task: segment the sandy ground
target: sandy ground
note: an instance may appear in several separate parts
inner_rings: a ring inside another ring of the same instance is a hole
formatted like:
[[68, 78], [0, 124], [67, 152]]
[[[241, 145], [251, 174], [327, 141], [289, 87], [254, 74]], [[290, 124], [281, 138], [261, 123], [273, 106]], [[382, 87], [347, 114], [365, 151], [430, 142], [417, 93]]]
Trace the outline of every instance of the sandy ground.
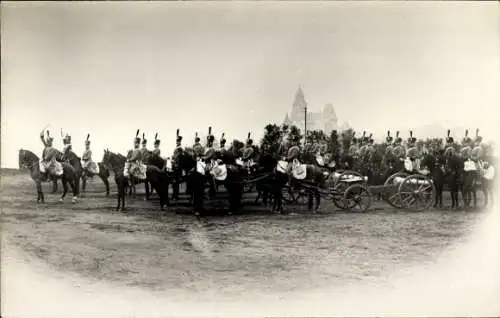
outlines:
[[95, 179], [78, 204], [58, 203], [56, 195], [48, 195], [47, 204], [37, 206], [33, 184], [26, 175], [2, 175], [0, 207], [2, 211], [2, 317], [53, 317], [194, 316], [201, 317], [224, 316], [371, 316], [375, 315], [416, 316], [498, 316], [500, 312], [500, 256], [499, 213], [495, 211], [469, 212], [430, 211], [425, 213], [409, 213], [393, 210], [384, 203], [376, 203], [370, 213], [362, 214], [335, 213], [328, 204], [319, 215], [311, 215], [299, 209], [295, 215], [282, 216], [253, 212], [243, 216], [213, 217], [201, 223], [189, 215], [180, 215], [170, 211], [159, 215], [156, 202], [145, 202], [139, 197], [131, 202], [128, 214], [114, 212], [115, 197], [105, 198], [102, 185]]

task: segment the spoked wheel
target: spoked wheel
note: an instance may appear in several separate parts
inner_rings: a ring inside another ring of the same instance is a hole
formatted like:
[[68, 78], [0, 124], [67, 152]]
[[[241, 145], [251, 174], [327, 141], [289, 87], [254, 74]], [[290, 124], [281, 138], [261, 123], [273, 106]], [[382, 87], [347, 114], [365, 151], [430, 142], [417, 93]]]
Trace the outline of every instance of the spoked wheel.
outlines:
[[399, 194], [403, 208], [414, 211], [418, 211], [418, 212], [426, 210], [431, 206], [435, 193], [435, 187], [431, 179], [423, 175], [411, 175], [406, 177], [399, 187]]
[[368, 189], [365, 185], [361, 184], [353, 184], [347, 188], [342, 201], [346, 208], [352, 212], [364, 212], [370, 207], [371, 203], [371, 195]]
[[402, 182], [408, 175], [407, 173], [401, 173], [396, 173], [392, 175], [385, 181], [384, 186], [385, 190], [384, 199], [391, 205], [401, 210], [404, 206], [401, 201], [400, 192], [398, 191], [399, 187]]

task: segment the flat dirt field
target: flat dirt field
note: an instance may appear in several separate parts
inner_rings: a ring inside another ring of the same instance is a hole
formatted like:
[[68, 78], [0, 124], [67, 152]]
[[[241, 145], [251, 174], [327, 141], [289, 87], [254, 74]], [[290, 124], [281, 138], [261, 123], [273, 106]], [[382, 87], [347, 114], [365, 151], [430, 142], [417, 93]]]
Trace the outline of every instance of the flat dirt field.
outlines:
[[2, 292], [4, 316], [138, 316], [305, 315], [379, 315], [391, 313], [397, 315], [500, 315], [500, 276], [494, 276], [500, 266], [498, 240], [499, 225], [497, 213], [490, 210], [473, 212], [438, 210], [415, 213], [395, 210], [386, 203], [376, 201], [367, 213], [346, 213], [326, 203], [320, 213], [313, 215], [301, 208], [286, 216], [269, 213], [265, 208], [247, 205], [245, 215], [215, 216], [199, 221], [180, 206], [160, 213], [157, 199], [143, 201], [143, 185], [138, 186], [138, 197], [128, 199], [128, 211], [115, 213], [116, 189], [111, 177], [111, 197], [105, 198], [102, 181], [93, 179], [77, 204], [71, 204], [71, 195], [62, 203], [58, 202], [60, 193], [51, 194], [51, 183], [44, 184], [47, 204], [37, 204], [35, 187], [28, 174], [4, 171], [1, 179], [2, 239]]

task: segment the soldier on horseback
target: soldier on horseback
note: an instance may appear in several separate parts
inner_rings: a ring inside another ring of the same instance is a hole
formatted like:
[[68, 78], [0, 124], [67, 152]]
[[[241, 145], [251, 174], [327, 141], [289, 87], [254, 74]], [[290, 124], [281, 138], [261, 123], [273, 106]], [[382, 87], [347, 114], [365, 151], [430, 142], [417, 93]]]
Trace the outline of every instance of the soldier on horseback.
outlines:
[[83, 152], [82, 159], [83, 164], [82, 167], [83, 169], [88, 171], [92, 173], [93, 174], [98, 174], [99, 172], [99, 168], [97, 164], [92, 160], [92, 152], [90, 148], [90, 139], [89, 141], [90, 134], [88, 134], [86, 139], [85, 142], [85, 151]]
[[40, 171], [43, 176], [47, 178], [52, 175], [57, 176], [61, 176], [63, 173], [63, 168], [61, 164], [56, 160], [57, 150], [53, 146], [53, 138], [47, 129], [47, 137], [45, 138], [43, 129], [40, 134], [40, 138], [44, 146], [44, 149], [42, 155], [42, 159], [40, 162]]
[[[72, 144], [71, 137], [67, 132], [62, 141], [63, 141], [63, 155], [65, 156], [70, 152], [72, 151]], [[62, 131], [61, 132], [62, 134]]]
[[172, 158], [173, 162], [173, 177], [174, 181], [172, 185], [173, 191], [173, 198], [176, 200], [180, 199], [179, 198], [179, 187], [180, 181], [182, 177], [183, 172], [179, 162], [180, 158], [183, 153], [182, 142], [182, 138], [183, 138], [179, 133], [179, 129], [177, 129], [176, 136], [176, 147], [173, 152]]
[[195, 134], [195, 141], [192, 148], [194, 148], [193, 149], [196, 159], [201, 158], [204, 154], [204, 147], [201, 145], [200, 140], [200, 139], [197, 132]]
[[147, 140], [145, 137], [145, 133], [143, 133], [142, 142], [142, 148], [140, 149], [141, 155], [141, 161], [146, 162], [148, 161], [149, 157], [149, 151], [147, 148]]
[[[140, 148], [141, 139], [142, 138], [138, 137], [139, 133], [139, 128], [136, 133], [136, 137], [134, 139], [134, 147], [129, 153], [124, 169], [124, 177], [135, 177], [139, 179], [146, 179], [146, 174], [145, 167], [142, 163], [143, 159], [142, 158], [142, 152]], [[144, 146], [144, 141], [143, 144]]]
[[251, 168], [255, 165], [253, 158], [254, 159], [257, 153], [255, 148], [253, 145], [253, 141], [251, 138], [251, 134], [249, 131], [247, 138], [245, 147], [242, 150], [241, 160], [242, 166], [250, 172]]
[[159, 147], [160, 147], [160, 139], [158, 139], [158, 133], [155, 134], [154, 148], [152, 152], [153, 155], [160, 157], [161, 151]]
[[216, 152], [213, 146], [214, 141], [215, 139], [211, 132], [211, 127], [209, 127], [207, 138], [206, 148], [204, 153], [203, 160], [207, 163], [208, 163], [215, 159], [215, 156]]

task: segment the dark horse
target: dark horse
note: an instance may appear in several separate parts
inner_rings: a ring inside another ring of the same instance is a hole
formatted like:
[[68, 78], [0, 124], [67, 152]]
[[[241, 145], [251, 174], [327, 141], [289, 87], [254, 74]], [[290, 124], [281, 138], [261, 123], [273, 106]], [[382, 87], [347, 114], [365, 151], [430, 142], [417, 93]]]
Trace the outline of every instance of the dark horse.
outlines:
[[83, 170], [81, 162], [81, 158], [76, 155], [73, 151], [67, 151], [63, 154], [62, 159], [62, 161], [69, 163], [74, 169], [77, 180], [76, 186], [78, 196], [80, 193], [80, 181], [82, 177], [83, 173]]
[[[293, 176], [293, 163], [291, 162], [288, 163], [287, 167], [290, 177], [289, 181], [291, 189], [298, 189], [302, 188], [305, 189], [308, 195], [308, 210], [313, 210], [313, 200], [315, 197], [316, 205], [314, 208], [314, 212], [318, 211], [321, 201], [321, 189], [325, 189], [326, 183], [325, 173], [324, 169], [318, 166], [311, 156], [302, 156], [305, 160], [305, 164], [300, 165], [305, 168], [305, 176], [303, 179], [299, 179]], [[282, 203], [278, 202], [280, 204]]]
[[[165, 167], [165, 160], [157, 155], [153, 154], [153, 152], [148, 150], [145, 155], [142, 162], [146, 165], [151, 165], [156, 167], [163, 171]], [[145, 200], [149, 200], [149, 198], [153, 188], [152, 183], [146, 180], [138, 180], [134, 178], [129, 178], [129, 195], [135, 194], [136, 189], [136, 185], [139, 184], [144, 183], [145, 187], [145, 194], [146, 192]]]
[[257, 166], [254, 178], [256, 181], [257, 197], [255, 201], [257, 203], [262, 196], [263, 203], [266, 207], [268, 205], [268, 201], [272, 199], [272, 210], [281, 213], [285, 213], [283, 206], [283, 192], [282, 192], [289, 180], [288, 174], [278, 171], [277, 167], [278, 163], [277, 154], [270, 152], [263, 148], [263, 152], [259, 156], [257, 162]]
[[[126, 159], [127, 158], [120, 154], [116, 154], [106, 149], [103, 158], [102, 163], [111, 170], [113, 171], [117, 188], [118, 196], [117, 194], [118, 203], [116, 209], [117, 210], [125, 211], [125, 202], [126, 190], [129, 185], [129, 179], [123, 175]], [[146, 181], [151, 183], [152, 186], [158, 194], [160, 199], [160, 207], [163, 212], [164, 207], [168, 205], [168, 184], [167, 175], [157, 167], [149, 165], [148, 164], [146, 174]]]
[[[204, 210], [203, 206], [206, 186], [208, 182], [215, 182], [215, 180], [208, 169], [202, 170], [199, 162], [195, 159], [194, 154], [190, 149], [185, 149], [176, 159], [177, 161], [178, 169], [188, 172], [185, 178], [187, 184], [188, 194], [192, 196], [194, 214], [198, 216], [202, 214]], [[243, 173], [238, 166], [230, 164], [226, 164], [227, 176], [224, 181], [216, 181], [226, 188], [229, 198], [229, 213], [235, 213], [240, 209], [243, 193], [244, 183]], [[206, 164], [208, 168], [211, 164]]]
[[[110, 190], [109, 182], [108, 180], [110, 176], [110, 171], [104, 166], [102, 162], [98, 162], [100, 163], [96, 163], [99, 169], [98, 177], [102, 180], [106, 188], [106, 196], [109, 196]], [[92, 178], [97, 175], [91, 171], [87, 168], [83, 168], [82, 178], [82, 191], [85, 191], [86, 188], [87, 178]]]
[[[40, 171], [40, 159], [32, 151], [21, 149], [19, 152], [19, 167], [29, 169], [31, 178], [35, 182], [38, 196], [37, 199], [37, 203], [45, 203], [44, 195], [41, 184], [50, 180]], [[73, 194], [73, 202], [77, 201], [79, 177], [76, 172], [74, 167], [66, 162], [62, 162], [63, 174], [52, 178], [54, 181], [59, 179], [62, 181], [63, 191], [60, 201], [64, 199], [68, 190], [68, 183], [70, 184]]]

